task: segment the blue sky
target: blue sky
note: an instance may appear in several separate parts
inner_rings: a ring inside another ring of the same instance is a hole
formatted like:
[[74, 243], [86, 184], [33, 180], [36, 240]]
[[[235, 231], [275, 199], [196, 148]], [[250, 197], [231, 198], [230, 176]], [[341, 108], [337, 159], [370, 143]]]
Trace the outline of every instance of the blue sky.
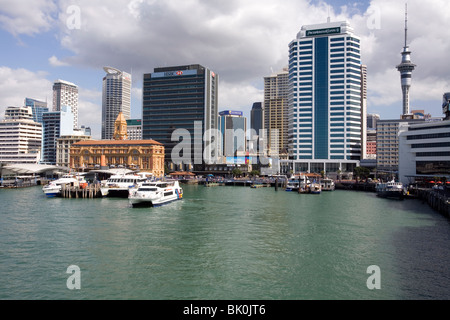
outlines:
[[[229, 1], [211, 0], [122, 0], [114, 1], [62, 0], [58, 1], [46, 0], [24, 1], [0, 0], [0, 78], [0, 119], [7, 105], [22, 105], [25, 97], [48, 101], [51, 107], [51, 87], [54, 80], [61, 79], [75, 83], [80, 87], [80, 124], [91, 126], [95, 138], [100, 136], [102, 79], [104, 75], [103, 67], [108, 65], [132, 73], [133, 80], [132, 103], [132, 117], [140, 118], [141, 111], [142, 75], [160, 66], [198, 63], [208, 67], [220, 75], [219, 98], [219, 110], [231, 109], [242, 110], [248, 117], [252, 102], [262, 101], [263, 77], [280, 70], [287, 65], [287, 48], [303, 24], [325, 23], [329, 12], [332, 21], [348, 20], [361, 38], [363, 63], [368, 65], [368, 113], [378, 113], [384, 119], [398, 118], [401, 111], [400, 77], [394, 66], [400, 62], [403, 43], [404, 2], [382, 0], [362, 1], [330, 1], [282, 0], [277, 2], [266, 0]], [[444, 0], [421, 1], [409, 0], [408, 4], [410, 21], [409, 32], [413, 63], [418, 65], [413, 74], [413, 86], [411, 90], [411, 109], [423, 109], [434, 116], [441, 116], [440, 106], [443, 93], [450, 90], [447, 66], [450, 33], [445, 13], [450, 11], [449, 2]], [[67, 9], [74, 5], [79, 11], [79, 27], [72, 30], [69, 25], [75, 15]]]

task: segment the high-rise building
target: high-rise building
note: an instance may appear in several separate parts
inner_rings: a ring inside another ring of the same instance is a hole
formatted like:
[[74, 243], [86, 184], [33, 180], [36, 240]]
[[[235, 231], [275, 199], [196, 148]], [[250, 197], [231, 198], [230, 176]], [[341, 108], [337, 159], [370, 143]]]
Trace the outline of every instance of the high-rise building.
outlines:
[[222, 138], [220, 150], [225, 157], [230, 157], [245, 156], [247, 149], [247, 139], [246, 135], [247, 131], [247, 119], [243, 116], [243, 112], [237, 111], [226, 110], [226, 111], [219, 112], [219, 129]]
[[[218, 130], [218, 75], [209, 69], [200, 65], [190, 65], [156, 68], [153, 73], [144, 74], [143, 81], [142, 139], [153, 139], [165, 145], [165, 161], [171, 170], [188, 170], [200, 171], [204, 170], [203, 151], [211, 146], [207, 143], [212, 142], [213, 137], [204, 135], [211, 133], [211, 129]], [[180, 144], [182, 139], [180, 135], [191, 140], [190, 155], [188, 147], [173, 157], [172, 152], [175, 147]], [[217, 150], [217, 142], [215, 141], [216, 146], [211, 149]], [[174, 141], [172, 141], [172, 135], [175, 131]]]
[[250, 117], [250, 124], [252, 131], [253, 129], [252, 134], [254, 134], [259, 135], [260, 131], [264, 129], [264, 110], [261, 102], [255, 102], [252, 107]]
[[130, 74], [111, 67], [104, 67], [104, 71], [108, 74], [103, 78], [102, 101], [102, 125], [101, 138], [108, 140], [113, 138], [114, 130], [114, 124], [120, 112], [122, 112], [125, 119], [126, 120], [130, 119], [131, 113], [131, 76]]
[[68, 106], [70, 108], [74, 118], [73, 128], [78, 128], [78, 86], [70, 82], [62, 80], [55, 80], [53, 87], [53, 111], [61, 111], [64, 106]]
[[43, 124], [42, 116], [44, 112], [48, 112], [49, 111], [48, 107], [47, 102], [44, 102], [29, 98], [25, 98], [25, 104], [24, 102], [25, 107], [31, 107], [33, 116], [33, 121]]
[[411, 52], [407, 43], [407, 5], [406, 3], [405, 22], [405, 39], [403, 51], [401, 52], [402, 58], [401, 64], [397, 65], [397, 68], [401, 75], [402, 100], [402, 116], [404, 117], [410, 115], [410, 110], [409, 93], [411, 85], [412, 72], [415, 68], [415, 65], [411, 61]]
[[31, 107], [8, 107], [5, 112], [5, 118], [0, 123], [0, 163], [7, 164], [21, 163], [36, 164], [38, 163], [40, 159], [42, 135], [42, 126], [40, 123], [33, 121], [33, 116]]
[[295, 165], [290, 169], [296, 172], [304, 171], [315, 172], [352, 172], [354, 167], [358, 165], [361, 158], [362, 129], [361, 120], [363, 106], [361, 105], [362, 93], [361, 65], [360, 41], [347, 21], [341, 22], [330, 22], [322, 24], [303, 26], [297, 36], [289, 45], [289, 78], [291, 87], [290, 100], [290, 106], [292, 114], [291, 130], [293, 135], [290, 156]]
[[367, 159], [367, 131], [368, 133], [367, 124], [367, 66], [361, 64], [361, 159]]
[[274, 73], [264, 78], [264, 127], [267, 132], [267, 146], [270, 156], [287, 156], [288, 150], [289, 134], [288, 136], [289, 124], [289, 107], [288, 103], [289, 93], [289, 89], [288, 68], [284, 68], [282, 71]]
[[73, 127], [74, 119], [74, 115], [72, 112], [71, 108], [67, 106], [63, 106], [60, 111], [47, 112], [43, 114], [43, 128], [42, 151], [42, 163], [46, 164], [55, 165], [57, 162], [57, 140], [62, 136], [68, 136], [73, 135], [74, 131]]
[[377, 114], [367, 114], [367, 128], [370, 129], [374, 129], [376, 130], [377, 125], [377, 121], [380, 120], [380, 116]]

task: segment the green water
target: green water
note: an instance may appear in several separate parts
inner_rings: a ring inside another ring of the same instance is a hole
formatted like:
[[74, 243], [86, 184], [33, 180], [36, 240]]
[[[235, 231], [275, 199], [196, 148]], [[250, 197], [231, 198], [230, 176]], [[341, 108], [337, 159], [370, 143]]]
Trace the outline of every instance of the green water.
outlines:
[[[0, 191], [0, 299], [232, 299], [439, 299], [450, 299], [450, 225], [448, 220], [417, 200], [397, 201], [377, 198], [373, 193], [344, 191], [324, 192], [319, 195], [298, 194], [269, 188], [252, 189], [248, 187], [206, 187], [184, 185], [184, 200], [156, 208], [130, 208], [126, 199], [79, 199], [45, 198], [39, 187]], [[71, 275], [66, 272], [70, 265], [79, 266], [81, 290], [69, 290], [65, 282]], [[367, 285], [367, 268], [373, 265], [379, 266], [381, 288], [370, 290]]]

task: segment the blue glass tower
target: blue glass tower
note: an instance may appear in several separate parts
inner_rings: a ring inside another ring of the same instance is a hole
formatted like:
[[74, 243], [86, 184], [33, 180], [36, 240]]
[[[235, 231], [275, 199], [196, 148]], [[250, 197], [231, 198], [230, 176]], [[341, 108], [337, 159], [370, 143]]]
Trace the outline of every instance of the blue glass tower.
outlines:
[[295, 164], [292, 169], [296, 171], [324, 172], [351, 171], [353, 167], [357, 166], [361, 157], [362, 130], [361, 115], [363, 107], [361, 103], [361, 70], [360, 39], [353, 34], [353, 30], [346, 21], [303, 26], [296, 38], [289, 45], [289, 81], [290, 87], [289, 104], [292, 117], [290, 124], [290, 158]]

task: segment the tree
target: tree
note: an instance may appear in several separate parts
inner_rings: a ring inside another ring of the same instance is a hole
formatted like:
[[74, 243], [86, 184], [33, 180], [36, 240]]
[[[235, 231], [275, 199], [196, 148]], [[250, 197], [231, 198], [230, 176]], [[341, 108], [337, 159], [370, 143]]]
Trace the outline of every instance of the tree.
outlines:
[[235, 167], [232, 171], [232, 173], [234, 177], [239, 176], [243, 173], [242, 172], [240, 169], [236, 168]]
[[358, 177], [359, 178], [366, 180], [370, 174], [370, 170], [368, 168], [364, 167], [355, 167], [354, 171], [353, 172], [356, 177], [357, 182], [358, 181]]

